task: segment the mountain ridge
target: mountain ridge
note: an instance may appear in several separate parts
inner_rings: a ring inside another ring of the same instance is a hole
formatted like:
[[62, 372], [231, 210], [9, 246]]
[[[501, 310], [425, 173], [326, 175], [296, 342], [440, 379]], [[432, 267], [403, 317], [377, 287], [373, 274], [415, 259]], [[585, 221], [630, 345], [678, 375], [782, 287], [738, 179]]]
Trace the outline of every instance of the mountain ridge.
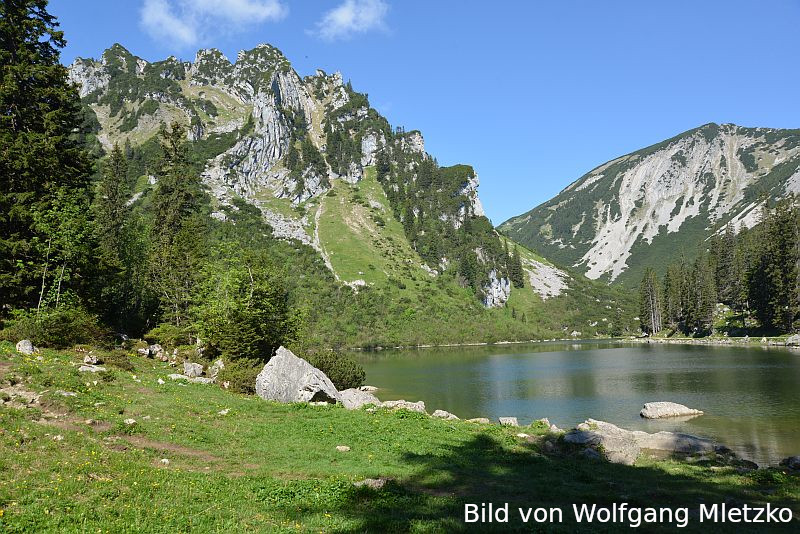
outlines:
[[692, 255], [705, 239], [729, 223], [737, 227], [752, 227], [757, 220], [765, 197], [774, 200], [800, 191], [800, 130], [743, 127], [738, 125], [709, 123], [599, 165], [570, 184], [552, 199], [499, 225], [500, 231], [536, 250], [552, 260], [581, 269], [588, 278], [634, 283], [644, 264], [661, 265], [660, 258], [674, 251], [676, 241], [684, 253]]

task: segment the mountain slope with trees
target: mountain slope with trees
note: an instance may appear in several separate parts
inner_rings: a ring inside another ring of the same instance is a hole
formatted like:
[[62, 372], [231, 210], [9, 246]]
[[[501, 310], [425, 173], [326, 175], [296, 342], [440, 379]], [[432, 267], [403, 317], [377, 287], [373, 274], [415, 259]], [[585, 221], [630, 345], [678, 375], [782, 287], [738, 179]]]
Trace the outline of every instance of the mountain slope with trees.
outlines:
[[648, 265], [656, 268], [660, 277], [674, 255], [677, 242], [689, 261], [704, 251], [708, 237], [722, 232], [729, 222], [737, 229], [755, 225], [765, 205], [800, 191], [800, 130], [740, 127], [732, 124], [707, 124], [657, 144], [607, 162], [578, 179], [551, 200], [500, 225], [499, 229], [513, 239], [537, 250], [551, 260], [580, 269], [590, 278], [617, 282], [631, 287], [640, 281]]
[[241, 385], [280, 343], [293, 347], [329, 374], [358, 382], [358, 368], [328, 351], [337, 348], [600, 336], [635, 330], [632, 296], [556, 266], [498, 235], [481, 211], [474, 169], [465, 165], [442, 167], [426, 152], [420, 133], [391, 128], [341, 76], [321, 73], [301, 79], [278, 50], [265, 45], [241, 53], [233, 65], [216, 51], [201, 51], [193, 64], [171, 58], [151, 65], [115, 44], [98, 61], [78, 60], [68, 69], [57, 62], [64, 40], [42, 0], [3, 4], [3, 120], [0, 126], [3, 158], [0, 281], [0, 318], [6, 339], [29, 338], [41, 346], [65, 347], [80, 343], [111, 344], [130, 335], [161, 343], [177, 355], [200, 360], [224, 355]]

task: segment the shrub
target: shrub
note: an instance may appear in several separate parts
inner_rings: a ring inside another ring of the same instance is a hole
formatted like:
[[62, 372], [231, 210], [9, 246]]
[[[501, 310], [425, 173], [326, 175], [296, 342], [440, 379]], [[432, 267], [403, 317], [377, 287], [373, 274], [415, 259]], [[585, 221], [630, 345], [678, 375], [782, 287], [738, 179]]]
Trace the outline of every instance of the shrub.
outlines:
[[2, 333], [2, 337], [13, 342], [22, 339], [30, 339], [35, 345], [56, 348], [67, 348], [79, 344], [99, 344], [103, 345], [111, 341], [111, 333], [106, 328], [102, 327], [97, 317], [81, 307], [70, 307], [65, 306], [54, 309], [45, 309], [40, 311], [37, 316], [36, 310], [17, 310], [13, 312], [11, 317]]
[[151, 343], [156, 343], [165, 347], [170, 346], [186, 345], [190, 344], [190, 334], [186, 328], [176, 326], [169, 323], [161, 323], [144, 335], [144, 339]]
[[103, 356], [104, 363], [108, 365], [116, 367], [125, 371], [133, 372], [135, 368], [127, 352], [122, 350], [115, 350]]
[[225, 362], [225, 367], [220, 371], [217, 379], [217, 383], [221, 384], [225, 382], [229, 382], [229, 390], [239, 393], [250, 394], [255, 394], [255, 389], [256, 377], [263, 367], [264, 362], [256, 359], [240, 358]]
[[343, 354], [330, 351], [322, 351], [307, 355], [307, 361], [325, 373], [331, 380], [338, 390], [360, 387], [364, 383], [365, 377], [365, 372], [361, 365], [352, 358]]

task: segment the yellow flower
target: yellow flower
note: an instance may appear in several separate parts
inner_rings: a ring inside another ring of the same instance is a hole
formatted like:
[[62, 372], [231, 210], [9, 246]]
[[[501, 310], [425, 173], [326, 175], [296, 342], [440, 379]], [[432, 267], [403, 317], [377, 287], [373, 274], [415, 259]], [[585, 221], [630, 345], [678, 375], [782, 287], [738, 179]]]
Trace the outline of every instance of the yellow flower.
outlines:
[[2, 509], [0, 509], [0, 516], [1, 518], [4, 514], [4, 510]]

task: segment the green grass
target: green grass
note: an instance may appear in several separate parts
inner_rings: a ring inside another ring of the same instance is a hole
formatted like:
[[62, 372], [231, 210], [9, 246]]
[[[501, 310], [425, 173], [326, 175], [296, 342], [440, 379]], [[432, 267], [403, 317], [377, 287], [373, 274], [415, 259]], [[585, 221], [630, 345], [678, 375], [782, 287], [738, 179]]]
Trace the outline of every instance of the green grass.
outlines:
[[[691, 464], [670, 460], [641, 459], [635, 467], [611, 465], [569, 456], [540, 455], [538, 429], [517, 429], [440, 420], [405, 411], [347, 411], [342, 408], [276, 404], [227, 392], [217, 387], [156, 381], [175, 370], [164, 364], [132, 355], [133, 372], [110, 368], [109, 378], [80, 375], [75, 366], [81, 355], [71, 351], [43, 351], [41, 360], [16, 354], [8, 342], [0, 344], [0, 381], [15, 377], [30, 390], [42, 392], [42, 407], [21, 409], [0, 405], [0, 531], [7, 532], [321, 532], [437, 532], [462, 530], [463, 503], [490, 502], [524, 506], [562, 506], [566, 511], [574, 502], [624, 502], [645, 506], [696, 506], [701, 502], [773, 503], [799, 510], [800, 480], [775, 469], [743, 474], [712, 460]], [[353, 481], [387, 476], [394, 479], [380, 491], [353, 487]], [[36, 422], [44, 412], [62, 414], [57, 418]], [[57, 390], [75, 391], [76, 397], [59, 397]], [[520, 530], [521, 523], [512, 523], [497, 530]], [[520, 430], [535, 436], [529, 441], [515, 436]], [[349, 445], [351, 452], [337, 452], [336, 445]], [[573, 532], [577, 526], [565, 523], [560, 530]], [[124, 425], [127, 418], [136, 419], [135, 426]], [[690, 532], [704, 526], [693, 521]]]
[[367, 167], [363, 179], [354, 186], [340, 180], [334, 181], [332, 189], [334, 193], [326, 195], [322, 201], [322, 212], [318, 229], [321, 245], [329, 257], [334, 269], [342, 280], [349, 281], [361, 279], [370, 284], [384, 285], [391, 280], [401, 281], [407, 285], [418, 279], [431, 278], [421, 267], [422, 260], [409, 244], [401, 224], [394, 216], [382, 186], [377, 182], [375, 167]]

